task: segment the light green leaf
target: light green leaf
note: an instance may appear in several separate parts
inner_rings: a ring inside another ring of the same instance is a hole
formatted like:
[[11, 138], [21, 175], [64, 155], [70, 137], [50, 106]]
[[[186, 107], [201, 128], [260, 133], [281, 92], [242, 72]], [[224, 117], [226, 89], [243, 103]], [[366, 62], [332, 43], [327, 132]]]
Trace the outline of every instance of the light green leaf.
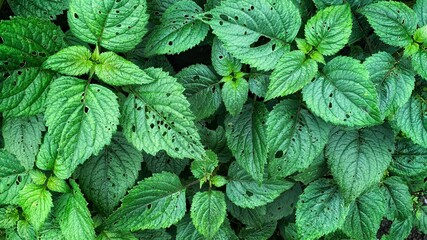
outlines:
[[413, 226], [413, 224], [411, 218], [406, 218], [408, 219], [395, 219], [392, 224], [389, 231], [389, 239], [407, 239], [412, 230]]
[[359, 11], [366, 16], [370, 24], [382, 41], [392, 46], [399, 47], [404, 47], [412, 43], [412, 38], [417, 26], [417, 18], [415, 12], [406, 5], [405, 3], [393, 1], [380, 1], [364, 7]]
[[118, 86], [134, 84], [147, 84], [152, 82], [156, 79], [150, 77], [141, 69], [136, 65], [113, 52], [106, 52], [100, 54], [99, 59], [99, 64], [95, 64], [95, 72], [98, 77], [104, 82], [110, 85]]
[[308, 20], [304, 30], [307, 42], [315, 48], [320, 54], [327, 56], [335, 54], [347, 44], [352, 31], [352, 15], [350, 10], [350, 6], [348, 4], [344, 5], [331, 6], [317, 12], [313, 17]]
[[58, 143], [48, 134], [50, 133], [46, 133], [44, 137], [43, 142], [40, 147], [39, 151], [36, 158], [36, 165], [39, 169], [44, 170], [53, 170], [54, 168], [55, 162], [58, 157]]
[[239, 237], [242, 239], [249, 240], [267, 240], [271, 238], [274, 233], [275, 229], [276, 231], [277, 222], [269, 222], [260, 227], [246, 227], [242, 229], [239, 233]]
[[270, 0], [241, 0], [235, 1], [230, 0], [226, 1], [222, 1], [220, 5], [204, 15], [203, 20], [211, 26], [215, 35], [224, 43], [224, 47], [235, 57], [239, 59], [243, 62], [261, 70], [269, 70], [273, 69], [283, 54], [288, 51], [290, 42], [294, 39], [298, 32], [301, 24], [301, 19], [299, 11], [295, 5], [289, 0], [276, 1]]
[[301, 51], [291, 51], [293, 52], [285, 53], [279, 61], [276, 67], [272, 73], [270, 80], [270, 84], [267, 91], [266, 100], [269, 100], [274, 98], [291, 94], [296, 92], [301, 89], [310, 82], [315, 76], [317, 72], [318, 68], [316, 61], [310, 58], [307, 58], [305, 54]]
[[29, 171], [29, 173], [32, 183], [36, 184], [37, 185], [44, 185], [47, 179], [46, 175], [41, 171], [36, 169], [33, 169]]
[[[208, 238], [206, 238], [201, 234], [197, 231], [190, 218], [191, 217], [185, 216], [177, 225], [177, 232], [176, 239], [179, 240], [205, 240]], [[233, 230], [231, 228], [227, 218], [226, 217], [223, 223], [216, 234], [212, 239], [213, 240], [238, 240], [238, 238], [235, 234]]]
[[230, 179], [226, 186], [226, 192], [227, 196], [232, 202], [238, 206], [245, 208], [253, 208], [265, 205], [268, 203], [272, 202], [283, 192], [290, 189], [294, 184], [288, 181], [271, 179], [266, 179], [260, 184], [251, 177], [244, 169], [234, 162], [230, 165], [228, 175]]
[[396, 123], [399, 129], [408, 137], [415, 143], [427, 148], [427, 130], [424, 115], [427, 109], [427, 105], [424, 99], [421, 96], [417, 95], [411, 97], [407, 103], [398, 110], [395, 116]]
[[43, 64], [44, 68], [53, 70], [58, 72], [62, 74], [76, 76], [86, 74], [88, 73], [94, 64], [91, 60], [91, 53], [89, 49], [83, 46], [72, 46], [63, 49], [55, 54], [49, 57]]
[[31, 224], [28, 221], [24, 220], [19, 220], [17, 226], [17, 231], [20, 238], [17, 239], [36, 239], [36, 235], [35, 230]]
[[109, 215], [119, 203], [126, 193], [128, 189], [134, 185], [141, 167], [142, 157], [142, 153], [136, 149], [120, 134], [116, 134], [112, 139], [110, 145], [106, 146], [97, 156], [93, 156], [82, 165], [79, 176], [79, 183], [83, 193], [85, 194], [88, 200], [92, 201], [99, 210], [106, 215]]
[[39, 240], [49, 240], [53, 239], [58, 240], [65, 240], [65, 239], [64, 235], [63, 235], [58, 222], [57, 221], [53, 216], [53, 214], [50, 214], [48, 218], [46, 220], [43, 226], [39, 231], [37, 236]]
[[31, 117], [5, 118], [3, 122], [2, 132], [5, 143], [4, 149], [12, 153], [13, 153], [26, 169], [32, 169], [34, 164], [37, 153], [39, 149], [39, 145], [41, 144], [42, 135], [42, 131], [45, 131], [45, 128], [42, 116], [41, 115], [37, 116]]
[[308, 240], [317, 239], [322, 236], [335, 231], [343, 224], [349, 209], [345, 205], [344, 199], [338, 189], [337, 185], [332, 180], [326, 179], [319, 179], [306, 187], [298, 202], [296, 210], [296, 222], [299, 238]]
[[339, 56], [328, 62], [323, 69], [323, 73], [319, 75], [314, 82], [307, 85], [303, 90], [303, 96], [305, 101], [312, 112], [324, 119], [334, 124], [340, 125], [360, 127], [378, 124], [381, 120], [378, 104], [377, 93], [374, 85], [369, 78], [369, 73], [363, 65], [358, 61], [349, 57]]
[[198, 232], [205, 236], [206, 238], [211, 239], [213, 238], [220, 228], [226, 217], [226, 209], [225, 196], [222, 192], [218, 191], [214, 191], [210, 190], [210, 191], [201, 192], [197, 192], [194, 196], [192, 201], [191, 210], [191, 218], [194, 225]]
[[197, 64], [183, 69], [175, 75], [179, 82], [185, 87], [184, 93], [188, 100], [190, 104], [190, 109], [194, 114], [197, 120], [203, 119], [208, 117], [212, 115], [217, 111], [221, 104], [221, 90], [219, 84], [219, 80], [216, 74], [212, 70], [211, 68], [205, 65]]
[[424, 176], [427, 172], [427, 149], [415, 144], [411, 141], [407, 139], [402, 139], [396, 143], [396, 150], [393, 156], [393, 160], [390, 167], [390, 170], [395, 173], [404, 177], [411, 177]]
[[350, 205], [350, 209], [345, 221], [343, 225], [343, 232], [355, 239], [377, 240], [376, 235], [385, 212], [385, 203], [382, 194], [377, 187], [374, 191], [371, 191], [362, 195], [358, 198]]
[[246, 105], [241, 113], [234, 117], [228, 116], [225, 121], [226, 129], [227, 144], [239, 165], [255, 180], [259, 183], [261, 183], [263, 179], [265, 165], [267, 161], [267, 139], [265, 126], [265, 122], [267, 119], [268, 112], [265, 106], [261, 103], [254, 103], [254, 105], [250, 104]]
[[427, 25], [427, 1], [425, 0], [416, 0], [416, 2], [413, 8], [417, 16], [419, 26], [423, 26]]
[[13, 228], [16, 226], [17, 222], [19, 219], [20, 218], [18, 210], [16, 207], [10, 205], [5, 207], [0, 208], [0, 228], [4, 229]]
[[62, 179], [60, 179], [54, 176], [50, 176], [48, 179], [47, 184], [46, 184], [49, 190], [62, 193], [67, 193], [71, 191], [71, 190], [66, 181]]
[[396, 218], [404, 219], [410, 217], [413, 209], [411, 195], [409, 189], [407, 185], [401, 178], [396, 176], [392, 176], [384, 180], [384, 184], [381, 188], [382, 193], [383, 192], [385, 200], [387, 204], [387, 211], [386, 215], [387, 219], [393, 220]]
[[152, 174], [153, 176], [145, 179], [132, 189], [129, 192], [122, 201], [121, 207], [112, 214], [107, 220], [107, 224], [116, 228], [124, 230], [137, 230], [166, 228], [178, 222], [184, 215], [186, 210], [185, 193], [185, 189], [182, 185], [177, 175], [166, 172]]
[[390, 129], [380, 126], [376, 127], [357, 130], [337, 130], [332, 134], [326, 149], [326, 155], [331, 172], [339, 187], [344, 197], [348, 202], [353, 200], [359, 196], [370, 187], [380, 181], [385, 171], [388, 167], [392, 159], [392, 153], [394, 150], [394, 138], [393, 133]]
[[[103, 231], [102, 233], [97, 236], [96, 240], [139, 240], [132, 233], [128, 232], [119, 232], [107, 231]], [[150, 238], [152, 239], [154, 239], [155, 238]], [[148, 239], [150, 239], [149, 238], [145, 238]]]
[[47, 190], [45, 186], [43, 186], [32, 184], [27, 184], [19, 193], [19, 205], [22, 207], [24, 215], [31, 225], [33, 225], [36, 231], [40, 229], [44, 222], [47, 218], [50, 212], [53, 205], [51, 193]]
[[214, 170], [218, 165], [219, 162], [217, 156], [213, 151], [209, 150], [207, 152], [206, 150], [206, 155], [207, 156], [202, 159], [196, 159], [192, 162], [191, 167], [191, 171], [196, 179], [201, 179], [206, 176], [210, 176]]
[[215, 176], [211, 178], [211, 181], [210, 179], [212, 185], [216, 187], [221, 187], [225, 185], [229, 182], [224, 176], [219, 175], [215, 175]]
[[142, 38], [147, 32], [146, 25], [148, 21], [148, 14], [146, 14], [146, 1], [138, 0], [116, 1], [118, 0], [107, 0], [102, 2], [95, 0], [70, 0], [68, 15], [68, 22], [71, 30], [75, 36], [86, 42], [94, 44], [97, 43], [103, 47], [112, 51], [121, 52], [125, 52], [131, 50], [140, 42]]
[[412, 65], [414, 69], [417, 73], [419, 75], [424, 79], [427, 80], [427, 68], [425, 64], [425, 63], [427, 60], [427, 51], [425, 50], [420, 50], [412, 56]]
[[148, 56], [163, 54], [176, 54], [187, 50], [197, 45], [206, 37], [210, 27], [196, 18], [204, 11], [194, 1], [188, 0], [181, 0], [170, 6], [164, 13], [161, 18], [161, 24], [155, 27], [148, 37], [144, 54]]
[[183, 94], [184, 88], [171, 76], [159, 69], [150, 68], [145, 70], [148, 75], [156, 81], [143, 86], [136, 86], [132, 87], [123, 107], [122, 122], [123, 132], [128, 141], [134, 145], [139, 150], [143, 149], [146, 152], [153, 155], [161, 150], [165, 150], [170, 157], [179, 158], [191, 158], [196, 159], [201, 158], [204, 153], [204, 149], [200, 142], [200, 139], [193, 121], [194, 117], [189, 108], [189, 104]]
[[416, 225], [420, 231], [422, 231], [425, 235], [427, 232], [427, 206], [421, 206], [417, 211], [415, 214], [416, 218]]
[[409, 99], [414, 88], [414, 83], [415, 81], [414, 74], [408, 62], [402, 59], [400, 61], [396, 61], [393, 56], [386, 52], [380, 52], [371, 56], [365, 60], [364, 64], [369, 73], [371, 81], [376, 85], [379, 99], [379, 107], [383, 117], [387, 117], [395, 113], [397, 109], [404, 105]]
[[23, 0], [9, 0], [7, 1], [14, 14], [20, 16], [35, 16], [51, 20], [55, 20], [57, 15], [63, 14], [61, 13], [68, 8], [68, 0], [35, 0], [31, 1]]
[[222, 98], [226, 108], [230, 113], [230, 114], [234, 116], [238, 114], [242, 111], [243, 106], [247, 100], [248, 96], [249, 86], [248, 82], [243, 78], [239, 78], [235, 79], [232, 79], [226, 82], [225, 83], [222, 87]]
[[60, 228], [66, 240], [94, 239], [95, 237], [94, 225], [88, 208], [88, 204], [85, 199], [78, 186], [74, 180], [70, 180], [70, 184], [72, 187], [72, 192], [64, 194], [55, 202], [54, 214], [60, 226]]
[[4, 178], [12, 176], [15, 176], [25, 172], [25, 167], [21, 165], [21, 162], [12, 154], [5, 150], [0, 150], [0, 178]]
[[228, 76], [232, 74], [233, 73], [240, 72], [242, 65], [240, 61], [232, 56], [225, 48], [223, 43], [216, 37], [215, 37], [213, 41], [211, 58], [212, 64], [218, 74], [222, 76]]
[[24, 173], [18, 175], [6, 177], [4, 178], [0, 178], [0, 205], [14, 204], [18, 204], [18, 196], [21, 189], [23, 189], [30, 180], [28, 174]]
[[58, 157], [55, 163], [54, 172], [57, 177], [65, 179], [69, 177], [78, 165], [82, 163], [93, 154], [97, 154], [104, 146], [109, 144], [111, 138], [117, 127], [119, 114], [118, 104], [116, 95], [108, 89], [102, 86], [94, 84], [90, 84], [86, 81], [71, 77], [62, 77], [55, 80], [51, 85], [48, 97], [45, 115], [48, 132], [58, 144]]
[[269, 161], [268, 166], [270, 174], [275, 177], [283, 177], [288, 176], [296, 172], [306, 169], [322, 151], [328, 140], [328, 136], [330, 131], [330, 125], [326, 123], [321, 119], [313, 115], [305, 109], [303, 109], [300, 102], [296, 100], [284, 100], [276, 105], [269, 115], [267, 121], [267, 135], [269, 151]]
[[189, 159], [183, 158], [185, 159], [181, 159], [171, 158], [171, 157], [167, 155], [165, 151], [161, 151], [154, 155], [144, 154], [144, 160], [146, 164], [148, 170], [153, 173], [159, 173], [163, 171], [174, 173], [178, 175], [184, 170], [189, 163]]

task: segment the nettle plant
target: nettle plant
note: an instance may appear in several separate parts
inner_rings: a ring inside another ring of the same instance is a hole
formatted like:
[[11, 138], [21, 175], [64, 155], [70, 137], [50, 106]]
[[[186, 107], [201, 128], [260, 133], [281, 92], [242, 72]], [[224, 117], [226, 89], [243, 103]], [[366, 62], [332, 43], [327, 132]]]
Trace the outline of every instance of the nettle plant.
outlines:
[[[8, 0], [8, 4], [16, 16], [0, 22], [0, 105], [2, 128], [0, 161], [0, 236], [11, 239], [293, 239], [376, 239], [380, 223], [392, 221], [390, 229], [378, 235], [384, 239], [405, 239], [413, 229], [427, 234], [427, 198], [425, 179], [427, 175], [427, 94], [427, 0], [418, 0], [412, 7], [402, 2], [361, 0], [336, 1], [308, 0], [210, 0], [206, 1], [178, 0], [71, 0], [67, 1], [37, 0], [32, 1]], [[192, 59], [200, 45], [204, 50], [200, 61], [179, 70], [168, 55], [178, 54]]]

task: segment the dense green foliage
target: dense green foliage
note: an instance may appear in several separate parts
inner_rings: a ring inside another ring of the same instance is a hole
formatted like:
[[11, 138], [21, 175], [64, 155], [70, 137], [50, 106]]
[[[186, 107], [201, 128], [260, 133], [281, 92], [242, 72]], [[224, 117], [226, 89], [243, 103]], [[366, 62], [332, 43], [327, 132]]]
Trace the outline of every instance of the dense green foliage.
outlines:
[[[413, 230], [427, 235], [427, 0], [417, 0], [412, 3], [366, 0], [33, 0], [0, 0], [0, 11], [9, 8], [13, 16], [0, 20], [0, 239], [115, 239], [119, 240], [148, 239], [356, 239], [406, 239]], [[392, 221], [390, 230], [378, 234], [381, 222]]]

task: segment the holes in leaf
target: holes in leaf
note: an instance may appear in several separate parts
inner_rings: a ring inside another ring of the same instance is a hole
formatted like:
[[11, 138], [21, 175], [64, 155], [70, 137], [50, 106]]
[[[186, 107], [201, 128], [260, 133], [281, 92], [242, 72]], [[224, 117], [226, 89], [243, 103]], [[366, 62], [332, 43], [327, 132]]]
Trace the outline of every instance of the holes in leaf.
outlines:
[[213, 17], [213, 15], [211, 14], [205, 14], [203, 18], [203, 20], [207, 21], [211, 21]]
[[223, 26], [221, 25], [223, 25], [223, 21], [219, 21], [219, 25]]
[[328, 106], [331, 110], [332, 106], [332, 103], [330, 101]]
[[170, 40], [168, 43], [169, 46], [172, 46], [173, 44], [172, 40], [171, 42]]
[[219, 15], [222, 20], [227, 21], [228, 21], [229, 17], [228, 16], [224, 14], [221, 14]]
[[272, 40], [263, 36], [260, 36], [257, 41], [252, 44], [252, 47], [256, 48], [257, 47], [267, 44]]
[[218, 58], [219, 58], [220, 60], [224, 58], [223, 57], [221, 54]]
[[24, 61], [20, 63], [19, 66], [20, 68], [24, 68], [26, 65], [26, 61]]
[[272, 47], [272, 51], [275, 51], [276, 48], [276, 44], [273, 44]]
[[117, 10], [115, 11], [117, 15], [118, 14], [120, 13], [120, 10]]
[[282, 158], [284, 154], [282, 150], [280, 150], [275, 153], [275, 158]]
[[98, 11], [98, 14], [102, 14], [102, 12], [100, 11]]
[[249, 9], [254, 10], [254, 6], [253, 5], [249, 7], [251, 8]]
[[239, 18], [238, 16], [234, 16], [234, 18], [237, 22]]
[[87, 113], [89, 112], [89, 109], [86, 105], [84, 108], [84, 112]]
[[3, 44], [4, 42], [3, 38], [1, 36], [0, 38], [0, 44]]
[[122, 1], [120, 0], [116, 0], [116, 3], [120, 3]]
[[251, 192], [250, 191], [246, 191], [246, 195], [249, 197], [252, 197], [254, 194]]
[[78, 19], [79, 17], [77, 13], [75, 13], [73, 14], [74, 18]]
[[136, 131], [136, 126], [134, 124], [131, 128], [131, 131], [135, 133]]

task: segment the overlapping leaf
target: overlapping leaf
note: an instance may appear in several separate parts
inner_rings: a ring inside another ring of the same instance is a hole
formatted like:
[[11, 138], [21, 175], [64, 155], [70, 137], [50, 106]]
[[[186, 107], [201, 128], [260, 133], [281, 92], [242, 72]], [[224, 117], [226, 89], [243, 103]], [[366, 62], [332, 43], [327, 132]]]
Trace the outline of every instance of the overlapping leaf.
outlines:
[[8, 4], [14, 13], [19, 16], [35, 16], [52, 20], [55, 20], [57, 15], [63, 14], [63, 11], [67, 9], [69, 0], [36, 0], [32, 1], [22, 0], [8, 0]]

